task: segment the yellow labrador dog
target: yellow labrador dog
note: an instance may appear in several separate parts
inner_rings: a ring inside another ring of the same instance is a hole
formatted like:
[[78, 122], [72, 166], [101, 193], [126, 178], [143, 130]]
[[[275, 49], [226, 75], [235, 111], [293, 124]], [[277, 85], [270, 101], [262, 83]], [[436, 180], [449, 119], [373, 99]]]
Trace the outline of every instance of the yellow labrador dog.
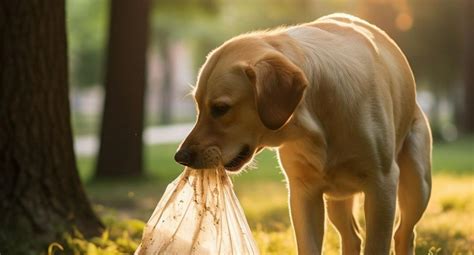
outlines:
[[394, 236], [396, 254], [414, 254], [414, 227], [422, 216], [429, 201], [431, 186], [431, 136], [427, 120], [416, 101], [415, 81], [407, 60], [397, 45], [379, 28], [353, 16], [342, 14], [333, 14], [309, 23], [267, 31], [255, 32], [238, 36], [226, 42], [210, 54], [200, 72], [194, 94], [198, 112], [198, 118], [194, 128], [176, 153], [175, 160], [184, 165], [199, 169], [214, 167], [217, 161], [230, 171], [237, 171], [246, 165], [263, 147], [277, 148], [280, 163], [288, 180], [290, 212], [299, 254], [321, 254], [326, 212], [341, 236], [342, 254], [359, 254], [361, 249], [360, 229], [353, 214], [354, 194], [365, 194], [366, 239], [364, 253], [372, 255], [389, 254], [391, 245], [397, 196], [401, 219]]

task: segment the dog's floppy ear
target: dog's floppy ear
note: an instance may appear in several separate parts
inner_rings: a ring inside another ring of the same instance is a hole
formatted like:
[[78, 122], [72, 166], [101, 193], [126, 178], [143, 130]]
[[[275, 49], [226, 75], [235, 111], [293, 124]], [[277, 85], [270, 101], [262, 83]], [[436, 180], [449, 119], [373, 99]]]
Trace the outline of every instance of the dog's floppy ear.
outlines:
[[301, 100], [305, 89], [308, 85], [308, 81], [302, 71], [285, 57], [278, 53], [273, 53], [265, 56], [253, 65], [248, 65], [244, 67], [244, 71], [249, 80], [253, 84], [256, 104], [259, 116], [264, 125], [269, 129], [276, 130], [282, 127], [289, 119]]

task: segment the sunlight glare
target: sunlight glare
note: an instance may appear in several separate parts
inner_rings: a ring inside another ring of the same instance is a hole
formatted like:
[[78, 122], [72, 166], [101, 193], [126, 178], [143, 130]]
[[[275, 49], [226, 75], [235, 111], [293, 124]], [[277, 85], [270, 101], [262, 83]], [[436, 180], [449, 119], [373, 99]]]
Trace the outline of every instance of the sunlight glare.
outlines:
[[403, 12], [399, 14], [398, 15], [395, 22], [398, 29], [402, 31], [407, 31], [412, 28], [413, 23], [413, 19], [411, 15], [405, 12]]

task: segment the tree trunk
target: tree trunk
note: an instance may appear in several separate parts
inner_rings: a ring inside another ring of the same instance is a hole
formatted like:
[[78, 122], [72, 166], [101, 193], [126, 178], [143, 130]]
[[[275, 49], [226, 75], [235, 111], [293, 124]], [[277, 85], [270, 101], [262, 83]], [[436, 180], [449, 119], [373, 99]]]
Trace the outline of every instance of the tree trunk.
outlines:
[[172, 76], [174, 71], [173, 68], [173, 62], [171, 48], [171, 42], [168, 35], [166, 33], [162, 33], [162, 39], [160, 43], [160, 54], [162, 58], [163, 67], [163, 76], [160, 93], [161, 104], [160, 111], [160, 116], [159, 120], [160, 124], [170, 124], [172, 115], [172, 101], [173, 97], [172, 92]]
[[101, 139], [96, 176], [123, 176], [140, 175], [142, 171], [142, 135], [144, 116], [144, 95], [146, 79], [145, 75], [146, 65], [146, 55], [148, 35], [148, 20], [150, 5], [149, 0], [115, 0], [110, 2], [111, 8], [107, 68], [106, 66], [105, 92], [106, 90], [101, 133]]
[[465, 19], [464, 30], [465, 43], [464, 44], [465, 48], [464, 61], [464, 109], [463, 116], [464, 131], [468, 133], [474, 133], [474, 66], [474, 20], [473, 16], [474, 10], [474, 2], [471, 0], [464, 0], [465, 5], [464, 12], [465, 10], [464, 19]]
[[0, 254], [25, 254], [42, 249], [49, 243], [60, 238], [62, 233], [76, 227], [87, 236], [98, 234], [103, 226], [93, 212], [81, 184], [77, 171], [73, 147], [68, 95], [68, 74], [64, 0], [45, 1], [37, 0], [28, 1], [1, 1], [0, 7], [0, 96]]

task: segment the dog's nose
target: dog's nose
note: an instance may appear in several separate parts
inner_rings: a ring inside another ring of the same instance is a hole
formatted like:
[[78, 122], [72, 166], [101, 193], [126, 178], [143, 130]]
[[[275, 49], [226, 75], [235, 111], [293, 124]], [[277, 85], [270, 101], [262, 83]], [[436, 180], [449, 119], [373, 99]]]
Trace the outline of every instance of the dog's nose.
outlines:
[[177, 151], [174, 157], [175, 161], [185, 166], [189, 166], [192, 164], [193, 158], [193, 154], [190, 150], [184, 149], [180, 149], [182, 150]]

